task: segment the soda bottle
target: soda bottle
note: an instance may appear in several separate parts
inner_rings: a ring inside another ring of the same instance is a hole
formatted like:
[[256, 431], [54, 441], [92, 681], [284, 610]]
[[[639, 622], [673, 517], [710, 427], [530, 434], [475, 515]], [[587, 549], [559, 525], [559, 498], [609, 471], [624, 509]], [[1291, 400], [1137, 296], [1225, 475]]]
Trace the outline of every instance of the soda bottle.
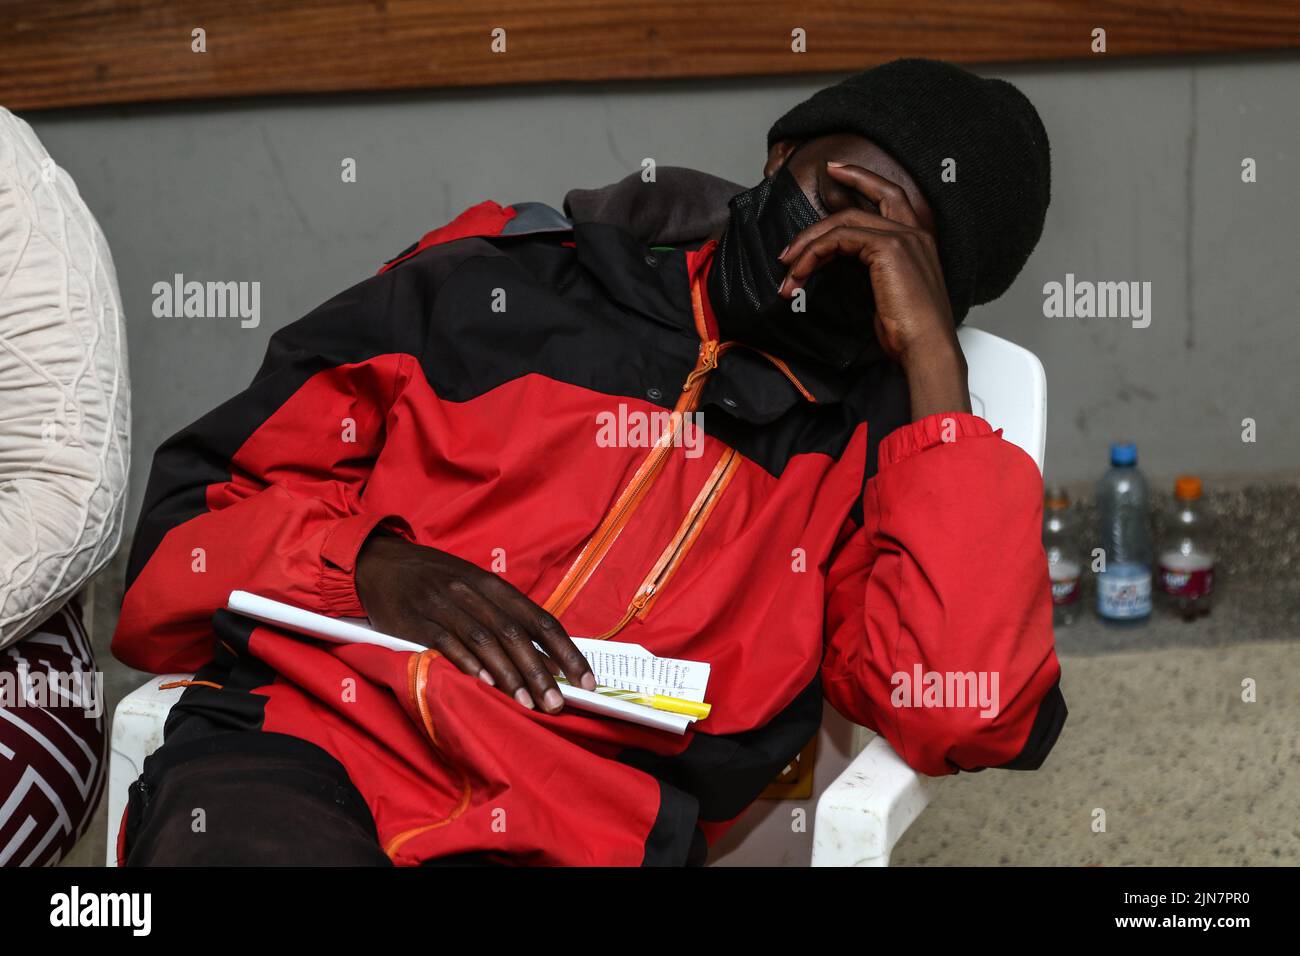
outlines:
[[1054, 626], [1070, 625], [1077, 617], [1081, 594], [1082, 557], [1080, 551], [1075, 519], [1068, 495], [1062, 488], [1048, 489], [1044, 504], [1043, 541], [1048, 560], [1052, 595]]
[[1100, 543], [1105, 555], [1104, 571], [1098, 574], [1097, 612], [1105, 623], [1123, 625], [1143, 624], [1149, 619], [1152, 608], [1152, 553], [1148, 488], [1146, 480], [1137, 467], [1137, 449], [1133, 443], [1121, 442], [1111, 445], [1111, 467], [1098, 483], [1097, 500], [1100, 523]]
[[1214, 575], [1214, 559], [1212, 517], [1202, 501], [1202, 483], [1198, 477], [1182, 476], [1176, 480], [1172, 510], [1168, 517], [1165, 530], [1166, 541], [1160, 552], [1158, 583], [1164, 605], [1187, 621], [1209, 613]]

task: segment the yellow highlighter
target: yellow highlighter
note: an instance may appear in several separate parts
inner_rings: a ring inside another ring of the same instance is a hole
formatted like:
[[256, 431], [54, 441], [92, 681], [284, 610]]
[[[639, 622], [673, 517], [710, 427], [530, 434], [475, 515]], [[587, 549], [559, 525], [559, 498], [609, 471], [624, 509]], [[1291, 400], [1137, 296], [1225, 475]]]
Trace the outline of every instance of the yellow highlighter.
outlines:
[[[707, 718], [711, 711], [711, 704], [662, 695], [647, 695], [634, 691], [598, 685], [592, 692], [604, 696], [620, 699], [650, 707], [654, 709], [690, 717], [701, 720]], [[556, 681], [572, 685], [567, 679], [560, 675], [553, 675]]]

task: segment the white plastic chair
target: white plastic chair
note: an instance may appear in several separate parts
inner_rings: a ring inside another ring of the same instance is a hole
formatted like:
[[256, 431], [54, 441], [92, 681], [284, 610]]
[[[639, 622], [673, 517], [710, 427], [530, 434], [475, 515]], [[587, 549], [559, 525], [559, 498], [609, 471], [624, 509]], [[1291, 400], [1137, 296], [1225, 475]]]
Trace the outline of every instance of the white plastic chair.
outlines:
[[[858, 865], [887, 865], [894, 844], [930, 801], [941, 778], [923, 778], [908, 767], [882, 738], [860, 728], [854, 740], [871, 739], [848, 767], [817, 800], [812, 859], [813, 866]], [[1045, 440], [1045, 373], [1036, 355], [990, 333], [967, 327], [958, 333], [966, 357], [973, 412], [1003, 431], [1004, 437], [1029, 453], [1041, 470]], [[117, 831], [126, 805], [128, 787], [141, 773], [145, 758], [162, 744], [164, 721], [184, 688], [161, 690], [159, 685], [192, 677], [178, 674], [153, 678], [119, 702], [113, 719], [109, 773], [107, 866], [116, 866]]]
[[126, 806], [129, 786], [141, 775], [145, 759], [162, 745], [164, 724], [170, 709], [183, 692], [184, 687], [162, 690], [159, 685], [175, 681], [192, 679], [193, 674], [173, 674], [154, 677], [122, 699], [115, 710], [112, 726], [108, 788], [106, 867], [117, 866], [117, 836]]
[[[930, 778], [916, 773], [901, 759], [884, 738], [860, 727], [855, 734], [855, 745], [870, 739], [850, 764], [818, 799], [814, 823], [812, 866], [888, 866], [893, 846], [932, 800], [943, 778]], [[972, 411], [1003, 431], [1003, 438], [1026, 451], [1042, 472], [1045, 446], [1046, 414], [1046, 379], [1042, 364], [1032, 352], [990, 333], [965, 326], [958, 334], [967, 362]]]

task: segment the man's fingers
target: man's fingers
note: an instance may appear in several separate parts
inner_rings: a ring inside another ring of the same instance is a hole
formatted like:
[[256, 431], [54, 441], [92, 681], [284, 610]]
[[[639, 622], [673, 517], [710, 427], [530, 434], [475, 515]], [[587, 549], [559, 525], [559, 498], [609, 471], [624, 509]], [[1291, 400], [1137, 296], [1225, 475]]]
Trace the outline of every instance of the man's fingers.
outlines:
[[437, 593], [431, 595], [427, 616], [445, 628], [479, 660], [492, 678], [495, 685], [505, 693], [516, 698], [524, 706], [534, 706], [532, 696], [527, 690], [525, 678], [516, 668], [512, 658], [495, 633], [492, 622], [471, 609], [472, 602], [464, 600], [464, 593], [453, 584], [447, 594]]
[[836, 229], [843, 227], [867, 228], [882, 231], [909, 231], [909, 227], [866, 210], [854, 208], [835, 213], [807, 227], [798, 234], [778, 257], [779, 262], [788, 263], [795, 261], [811, 242]]
[[563, 708], [563, 697], [550, 670], [548, 658], [534, 646], [533, 641], [521, 624], [511, 624], [502, 640], [503, 645], [524, 679], [534, 699], [548, 712], [557, 712]]
[[833, 179], [865, 196], [878, 207], [885, 218], [913, 227], [920, 227], [919, 219], [906, 192], [895, 183], [861, 166], [828, 161], [827, 172]]
[[589, 663], [562, 628], [556, 629], [542, 626], [539, 622], [538, 627], [542, 633], [537, 642], [544, 648], [551, 659], [557, 662], [566, 678], [573, 684], [587, 690], [595, 690], [596, 681]]
[[818, 268], [826, 262], [839, 257], [851, 256], [859, 259], [864, 251], [882, 250], [903, 242], [902, 234], [897, 232], [840, 226], [822, 234], [805, 245], [799, 255], [793, 262], [779, 290], [780, 295], [789, 296], [806, 282], [807, 278]]
[[[491, 676], [477, 656], [464, 645], [449, 631], [441, 625], [434, 621], [423, 619], [412, 629], [407, 631], [419, 634], [423, 643], [439, 652], [464, 673], [484, 679], [484, 675]], [[495, 680], [491, 679], [484, 682], [495, 684]]]
[[548, 612], [502, 578], [494, 577], [485, 588], [485, 593], [506, 612], [525, 625], [534, 641], [545, 650], [552, 664], [558, 664], [558, 672], [555, 666], [547, 668], [553, 673], [562, 673], [572, 684], [592, 691], [596, 685], [589, 663], [575, 645], [562, 624]]
[[573, 642], [563, 625], [550, 614], [503, 580], [504, 587], [499, 599], [514, 616], [528, 626], [534, 641], [545, 649], [551, 660], [558, 664], [561, 672], [574, 685], [590, 690], [595, 688], [596, 682], [589, 663]]
[[[533, 703], [540, 705], [546, 711], [555, 712], [563, 708], [563, 698], [542, 654], [533, 645], [533, 639], [529, 628], [509, 611], [482, 593], [479, 586], [496, 590], [489, 579], [479, 582], [453, 582], [452, 587], [457, 601], [463, 609], [488, 627], [522, 678]], [[525, 707], [529, 705], [516, 689], [515, 695]]]

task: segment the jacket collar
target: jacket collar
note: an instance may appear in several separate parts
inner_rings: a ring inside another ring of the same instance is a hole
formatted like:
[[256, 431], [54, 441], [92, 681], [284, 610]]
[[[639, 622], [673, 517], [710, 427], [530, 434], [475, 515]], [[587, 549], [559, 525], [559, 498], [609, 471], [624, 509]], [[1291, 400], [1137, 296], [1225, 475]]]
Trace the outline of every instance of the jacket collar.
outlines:
[[682, 167], [657, 167], [655, 181], [644, 182], [640, 174], [631, 174], [618, 182], [602, 188], [569, 190], [564, 201], [564, 213], [575, 223], [597, 222], [618, 226], [646, 246], [676, 246], [697, 245], [722, 229], [729, 216], [728, 203], [743, 187], [716, 176]]
[[[694, 337], [696, 333], [690, 298], [687, 253], [699, 254], [707, 239], [726, 226], [729, 200], [744, 188], [713, 175], [679, 167], [658, 167], [656, 182], [645, 182], [635, 173], [605, 188], [569, 191], [563, 209], [572, 222], [579, 263], [601, 282], [612, 299], [640, 315]], [[757, 425], [772, 421], [807, 400], [785, 374], [759, 353], [740, 345], [726, 352], [702, 395], [703, 402]], [[808, 363], [789, 361], [788, 368], [820, 405], [840, 402], [853, 385], [853, 377]], [[707, 289], [707, 270], [701, 271], [701, 281]], [[706, 270], [710, 262], [700, 262], [697, 267]], [[711, 249], [701, 251], [711, 262]]]

